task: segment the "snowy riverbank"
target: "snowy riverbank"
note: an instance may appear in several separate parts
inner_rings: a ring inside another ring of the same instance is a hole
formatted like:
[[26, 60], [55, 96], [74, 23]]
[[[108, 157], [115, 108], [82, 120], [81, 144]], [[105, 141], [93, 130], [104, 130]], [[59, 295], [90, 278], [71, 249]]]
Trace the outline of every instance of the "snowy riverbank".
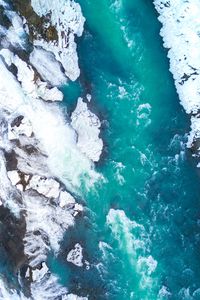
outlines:
[[174, 78], [177, 91], [179, 95], [180, 101], [185, 110], [191, 117], [191, 131], [188, 140], [188, 148], [194, 147], [196, 154], [200, 154], [199, 150], [200, 128], [200, 120], [199, 116], [200, 108], [200, 56], [199, 52], [200, 46], [200, 38], [199, 34], [200, 26], [199, 18], [200, 12], [200, 6], [199, 2], [194, 0], [184, 1], [178, 0], [174, 1], [168, 0], [155, 0], [154, 3], [155, 7], [159, 14], [159, 20], [163, 26], [160, 33], [164, 42], [164, 47], [168, 49], [168, 55], [170, 62], [170, 70], [172, 73]]
[[[79, 99], [71, 119], [67, 119], [55, 101], [62, 101], [63, 95], [58, 87], [70, 80], [76, 80], [80, 73], [76, 49], [75, 36], [82, 36], [84, 20], [79, 5], [73, 1], [24, 1], [13, 1], [13, 6], [2, 0], [2, 21], [0, 25], [0, 118], [0, 167], [1, 181], [0, 185], [1, 199], [1, 206], [14, 220], [12, 224], [3, 224], [9, 226], [11, 234], [18, 236], [17, 243], [8, 237], [8, 246], [6, 240], [4, 247], [9, 249], [8, 253], [15, 253], [14, 264], [22, 291], [7, 290], [2, 276], [0, 291], [2, 295], [1, 299], [54, 299], [59, 296], [63, 299], [87, 299], [72, 294], [58, 283], [58, 278], [50, 272], [47, 265], [47, 257], [50, 252], [56, 256], [60, 249], [60, 244], [69, 227], [74, 226], [77, 217], [81, 216], [84, 210], [83, 206], [75, 199], [83, 178], [89, 184], [99, 178], [94, 168], [94, 162], [99, 160], [103, 145], [102, 141], [99, 137], [100, 120], [90, 111], [86, 103]], [[26, 274], [23, 278], [24, 269]]]

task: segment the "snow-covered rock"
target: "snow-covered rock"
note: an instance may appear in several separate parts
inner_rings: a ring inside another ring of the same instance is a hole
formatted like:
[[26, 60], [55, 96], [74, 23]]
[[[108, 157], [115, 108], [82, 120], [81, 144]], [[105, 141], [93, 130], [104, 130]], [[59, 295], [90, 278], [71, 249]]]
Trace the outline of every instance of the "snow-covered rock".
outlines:
[[200, 10], [200, 5], [198, 1], [194, 0], [183, 1], [181, 0], [155, 0], [154, 4], [159, 14], [160, 14], [159, 19], [163, 26], [160, 33], [163, 38], [165, 47], [169, 49], [168, 54], [170, 61], [170, 69], [174, 77], [176, 86], [181, 102], [187, 113], [196, 113], [200, 107], [200, 98], [199, 94], [200, 90], [200, 56], [199, 52], [200, 46], [200, 38], [199, 34], [200, 24], [199, 20]]
[[21, 120], [20, 120], [19, 124], [12, 126], [12, 124], [9, 124], [8, 129], [8, 138], [9, 140], [18, 139], [20, 135], [25, 135], [30, 138], [33, 133], [33, 129], [30, 121], [26, 118], [22, 116]]
[[7, 174], [8, 174], [8, 178], [9, 178], [13, 186], [16, 186], [18, 190], [20, 190], [22, 192], [24, 191], [26, 186], [27, 186], [30, 179], [30, 176], [25, 174], [20, 173], [20, 171], [16, 170], [11, 170], [13, 171], [8, 171]]
[[81, 36], [83, 31], [83, 27], [85, 19], [82, 14], [80, 5], [77, 3], [71, 0], [61, 0], [52, 2], [51, 0], [41, 0], [39, 1], [35, 0], [31, 0], [31, 3], [34, 10], [40, 17], [50, 14], [50, 21], [53, 26], [55, 26], [58, 31], [59, 37], [59, 42], [60, 44], [64, 43], [65, 44], [64, 40], [65, 40], [62, 34], [62, 31], [66, 30], [67, 32], [70, 28], [70, 32], [71, 31], [78, 36]]
[[65, 191], [61, 191], [60, 194], [59, 199], [59, 203], [60, 207], [70, 206], [73, 205], [74, 207], [75, 203], [75, 200], [73, 196], [69, 193]]
[[41, 268], [39, 269], [33, 269], [32, 272], [32, 279], [33, 281], [37, 281], [41, 280], [48, 271], [49, 270], [45, 262], [43, 262]]
[[43, 178], [37, 175], [33, 175], [29, 182], [27, 189], [33, 189], [37, 191], [40, 194], [44, 195], [45, 197], [52, 198], [56, 198], [59, 196], [60, 190], [60, 185], [58, 182], [51, 178]]
[[8, 171], [7, 173], [10, 180], [12, 184], [12, 185], [16, 185], [20, 180], [20, 178], [19, 174], [17, 170], [12, 170], [14, 171]]
[[26, 233], [24, 239], [24, 250], [29, 259], [29, 265], [32, 267], [36, 267], [42, 262], [46, 261], [48, 252], [53, 251], [56, 255], [60, 248], [60, 242], [62, 241], [64, 234], [69, 227], [74, 225], [74, 218], [67, 209], [63, 209], [55, 203], [51, 203], [44, 197], [40, 195], [37, 195], [30, 190], [28, 190], [23, 194], [24, 202], [24, 207], [26, 210]]
[[79, 267], [82, 267], [83, 265], [83, 256], [82, 252], [83, 252], [82, 246], [78, 243], [77, 243], [72, 250], [70, 250], [67, 256], [67, 261], [72, 263], [73, 264]]
[[31, 63], [35, 68], [44, 80], [48, 82], [53, 86], [58, 86], [63, 84], [67, 82], [67, 79], [63, 72], [62, 73], [61, 65], [56, 59], [53, 53], [51, 52], [38, 47], [34, 47], [34, 49], [30, 55], [30, 61]]
[[[40, 98], [46, 101], [63, 101], [63, 95], [61, 91], [56, 87], [50, 88], [47, 86], [47, 82], [42, 81], [38, 78], [36, 81], [35, 77], [36, 75], [33, 68], [11, 51], [8, 49], [1, 49], [0, 54], [4, 59], [7, 65], [11, 67], [11, 64], [15, 65], [17, 69], [17, 78], [20, 83], [25, 94], [30, 97], [34, 99], [38, 99]], [[45, 73], [48, 78], [46, 79], [53, 85], [60, 85], [66, 82], [66, 78], [63, 73], [59, 64], [55, 59], [52, 54], [47, 52], [47, 56], [45, 56], [44, 50], [38, 49], [34, 49], [30, 56], [30, 60], [40, 74], [45, 80]], [[44, 76], [42, 75], [44, 71]]]
[[58, 61], [61, 62], [67, 76], [72, 80], [76, 80], [79, 76], [80, 72], [78, 65], [78, 59], [76, 50], [75, 35], [80, 36], [82, 35], [84, 22], [85, 20], [82, 14], [81, 9], [79, 5], [73, 1], [69, 0], [65, 1], [65, 0], [56, 1], [44, 0], [39, 1], [35, 0], [31, 0], [31, 3], [34, 10], [40, 17], [44, 16], [49, 17], [49, 24], [55, 28], [56, 28], [58, 36], [58, 40], [51, 41], [47, 41], [41, 38], [36, 39], [34, 42], [34, 46], [40, 46], [44, 49], [53, 53]]
[[99, 137], [101, 124], [99, 118], [93, 113], [88, 109], [87, 103], [84, 102], [82, 98], [79, 98], [75, 109], [71, 116], [71, 123], [72, 127], [76, 130], [78, 137], [77, 145], [80, 149], [87, 157], [95, 162], [99, 160], [102, 151], [103, 145], [102, 139], [100, 138]]
[[169, 48], [168, 55], [170, 62], [170, 71], [172, 72], [175, 82], [176, 87], [181, 103], [188, 114], [193, 114], [192, 120], [191, 131], [188, 142], [188, 147], [192, 146], [195, 139], [200, 137], [200, 129], [198, 117], [198, 113], [200, 109], [200, 34], [199, 36], [200, 28], [200, 3], [196, 0], [189, 0], [185, 1], [179, 0], [154, 0], [154, 4], [159, 14], [159, 20], [163, 26], [160, 33], [164, 41], [164, 47]]
[[[21, 240], [17, 239], [22, 256], [18, 257], [20, 269], [24, 263], [29, 266], [25, 275], [31, 299], [36, 300], [63, 299], [67, 297], [71, 299], [88, 299], [69, 293], [66, 287], [61, 286], [56, 275], [52, 274], [46, 265], [47, 258], [49, 253], [58, 254], [63, 237], [69, 227], [74, 225], [75, 215], [83, 211], [83, 205], [77, 204], [71, 194], [80, 195], [80, 188], [84, 177], [86, 185], [98, 179], [99, 175], [95, 172], [93, 163], [86, 155], [81, 152], [76, 143], [77, 134], [70, 124], [57, 103], [49, 103], [49, 101], [59, 101], [63, 100], [63, 93], [55, 86], [65, 83], [68, 76], [74, 81], [79, 75], [78, 60], [74, 38], [82, 34], [84, 20], [82, 16], [80, 6], [71, 0], [51, 1], [47, 0], [33, 1], [32, 5], [41, 18], [41, 26], [38, 31], [23, 15], [19, 9], [21, 17], [11, 9], [24, 2], [16, 0], [13, 6], [0, 0], [2, 7], [11, 23], [0, 27], [0, 138], [0, 192], [1, 196], [0, 205], [9, 210], [17, 220], [14, 224], [14, 232], [19, 229], [21, 236]], [[20, 300], [27, 299], [23, 293], [24, 284], [21, 285], [21, 292], [10, 289], [0, 277], [1, 291], [5, 299]], [[48, 26], [57, 30], [58, 39], [49, 41], [38, 34], [42, 27], [44, 32], [48, 30]], [[79, 255], [74, 261], [79, 265], [84, 264], [87, 269], [88, 263], [82, 260], [82, 249], [78, 243], [75, 247], [73, 256]], [[20, 284], [24, 280], [19, 273]], [[63, 191], [65, 185], [69, 192]], [[28, 12], [32, 11], [30, 6]], [[8, 231], [8, 236], [12, 239]]]
[[13, 11], [9, 5], [9, 4], [4, 2], [3, 6], [6, 8], [4, 11], [9, 20], [10, 20], [11, 24], [8, 29], [2, 26], [1, 27], [0, 32], [1, 40], [0, 42], [2, 46], [6, 48], [10, 45], [17, 48], [25, 49], [27, 45], [26, 42], [27, 42], [26, 37], [26, 32], [23, 25], [23, 21], [21, 17], [19, 16], [17, 12]]
[[37, 88], [37, 93], [39, 97], [46, 101], [62, 101], [63, 99], [63, 93], [56, 87], [50, 88], [52, 89], [47, 88], [47, 83], [39, 80], [37, 80], [37, 84], [38, 90]]
[[[189, 148], [193, 146], [194, 142], [196, 139], [200, 139], [200, 119], [197, 114], [197, 116], [192, 116], [191, 119], [191, 129], [188, 139], [187, 145]], [[199, 151], [200, 149], [196, 149]]]
[[74, 207], [74, 210], [78, 212], [82, 212], [83, 210], [83, 206], [80, 204], [76, 203]]
[[60, 193], [59, 200], [59, 204], [61, 208], [65, 207], [70, 209], [73, 208], [73, 216], [76, 217], [80, 212], [84, 212], [82, 211], [84, 210], [82, 205], [77, 203], [76, 203], [74, 198], [71, 194], [66, 191], [61, 191]]

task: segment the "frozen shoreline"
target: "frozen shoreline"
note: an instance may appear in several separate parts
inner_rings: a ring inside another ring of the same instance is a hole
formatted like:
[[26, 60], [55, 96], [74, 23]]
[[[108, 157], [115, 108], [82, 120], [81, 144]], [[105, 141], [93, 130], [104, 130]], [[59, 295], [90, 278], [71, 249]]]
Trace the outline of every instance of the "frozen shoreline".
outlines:
[[198, 155], [200, 154], [199, 150], [198, 141], [200, 137], [200, 121], [199, 117], [200, 107], [200, 56], [199, 52], [200, 48], [200, 38], [199, 34], [200, 26], [199, 18], [200, 14], [200, 3], [195, 0], [182, 1], [180, 0], [173, 1], [169, 0], [155, 0], [154, 3], [156, 9], [159, 14], [159, 20], [162, 24], [162, 28], [160, 32], [164, 42], [164, 47], [168, 49], [168, 57], [170, 61], [170, 70], [174, 77], [176, 89], [180, 99], [180, 101], [186, 112], [191, 115], [191, 131], [189, 135], [187, 146], [189, 148], [194, 147]]

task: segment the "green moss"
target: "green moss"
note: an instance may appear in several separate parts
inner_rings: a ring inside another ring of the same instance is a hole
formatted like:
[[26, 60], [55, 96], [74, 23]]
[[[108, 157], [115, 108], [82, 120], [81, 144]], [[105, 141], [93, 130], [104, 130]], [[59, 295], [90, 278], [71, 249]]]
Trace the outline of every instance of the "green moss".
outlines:
[[47, 41], [56, 41], [58, 40], [58, 36], [57, 31], [55, 27], [51, 25], [46, 28], [44, 25], [49, 23], [50, 17], [51, 16], [42, 17], [38, 16], [31, 6], [31, 1], [29, 0], [13, 0], [13, 5], [14, 7], [20, 14], [21, 15], [25, 17], [27, 21], [30, 33], [30, 40], [31, 42], [35, 39], [39, 37], [42, 38]]

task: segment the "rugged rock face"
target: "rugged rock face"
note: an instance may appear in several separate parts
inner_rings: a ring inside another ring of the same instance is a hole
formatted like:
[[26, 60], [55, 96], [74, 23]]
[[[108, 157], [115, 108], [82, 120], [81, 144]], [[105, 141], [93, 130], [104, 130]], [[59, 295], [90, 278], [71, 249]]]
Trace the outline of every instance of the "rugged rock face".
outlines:
[[10, 260], [10, 262], [15, 272], [20, 269], [23, 265], [27, 263], [27, 258], [24, 252], [24, 247], [23, 240], [25, 235], [26, 229], [26, 224], [25, 219], [23, 215], [19, 218], [17, 218], [11, 213], [9, 209], [1, 205], [0, 210], [0, 242], [7, 254]]
[[[99, 175], [94, 171], [93, 161], [98, 161], [102, 150], [103, 144], [99, 136], [100, 121], [88, 108], [87, 104], [79, 99], [75, 110], [68, 123], [60, 108], [53, 101], [62, 101], [63, 95], [58, 87], [69, 79], [74, 80], [79, 76], [78, 60], [76, 49], [75, 36], [81, 36], [83, 29], [84, 19], [79, 5], [72, 0], [51, 1], [19, 0], [9, 2], [1, 0], [0, 6], [0, 100], [0, 240], [3, 248], [9, 258], [17, 284], [12, 285], [0, 275], [0, 299], [31, 299], [35, 300], [72, 299], [85, 299], [72, 294], [59, 284], [57, 276], [51, 273], [47, 264], [47, 257], [50, 252], [56, 256], [60, 249], [60, 245], [64, 235], [75, 222], [75, 218], [83, 213], [84, 209], [82, 205], [78, 203], [74, 197], [79, 188], [81, 179], [86, 175], [88, 181], [92, 182], [98, 179]], [[84, 133], [84, 125], [87, 133]]]
[[[84, 21], [79, 5], [72, 1], [36, 1], [32, 0], [32, 1], [27, 0], [25, 1], [17, 0], [13, 2], [13, 6], [24, 19], [24, 25], [29, 35], [29, 39], [34, 47], [34, 51], [31, 60], [40, 75], [46, 80], [44, 77], [44, 67], [42, 71], [36, 60], [40, 59], [41, 55], [41, 62], [43, 57], [53, 54], [51, 61], [56, 60], [60, 63], [60, 67], [62, 67], [64, 72], [62, 80], [57, 82], [57, 85], [61, 84], [66, 81], [67, 76], [72, 80], [76, 80], [80, 73], [78, 65], [78, 59], [76, 51], [75, 35], [79, 36], [82, 34]], [[45, 72], [47, 76], [49, 71], [53, 69], [49, 67]], [[55, 82], [50, 81], [53, 86]], [[50, 57], [47, 62], [50, 62]]]

